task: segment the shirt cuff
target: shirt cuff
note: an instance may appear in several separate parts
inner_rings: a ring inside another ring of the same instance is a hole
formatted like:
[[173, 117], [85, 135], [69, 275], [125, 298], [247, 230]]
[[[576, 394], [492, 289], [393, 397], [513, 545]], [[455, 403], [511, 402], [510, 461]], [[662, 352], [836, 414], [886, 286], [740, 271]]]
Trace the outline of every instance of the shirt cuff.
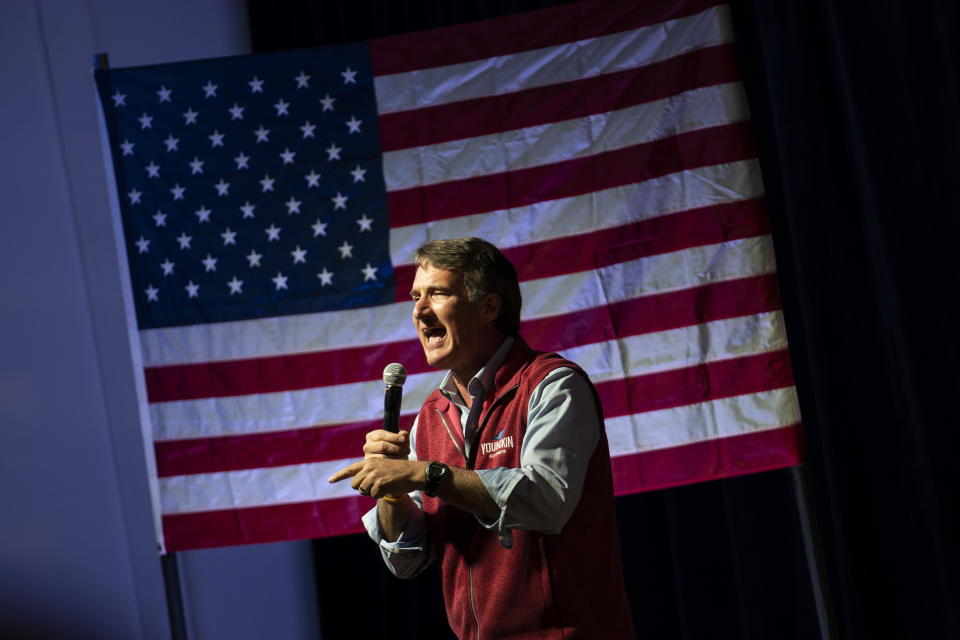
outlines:
[[379, 522], [376, 506], [363, 515], [362, 521], [370, 538], [378, 545], [385, 556], [406, 552], [422, 552], [426, 544], [426, 528], [423, 512], [415, 502], [411, 499], [410, 513], [407, 524], [396, 541], [390, 542], [384, 538]]

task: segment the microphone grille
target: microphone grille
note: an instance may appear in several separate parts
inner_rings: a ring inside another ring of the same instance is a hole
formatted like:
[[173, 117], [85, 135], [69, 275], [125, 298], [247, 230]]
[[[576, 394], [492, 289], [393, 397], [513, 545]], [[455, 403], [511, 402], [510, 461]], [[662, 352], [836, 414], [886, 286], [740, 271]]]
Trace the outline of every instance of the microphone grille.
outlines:
[[402, 386], [405, 382], [407, 374], [404, 366], [398, 363], [391, 363], [386, 366], [383, 372], [383, 381], [386, 386]]

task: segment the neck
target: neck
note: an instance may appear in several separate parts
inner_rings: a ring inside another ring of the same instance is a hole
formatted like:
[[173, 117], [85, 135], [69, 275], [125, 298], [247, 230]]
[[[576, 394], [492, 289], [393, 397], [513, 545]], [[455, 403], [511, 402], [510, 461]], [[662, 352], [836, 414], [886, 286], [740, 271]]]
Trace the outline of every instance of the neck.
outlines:
[[485, 342], [485, 347], [478, 356], [465, 365], [456, 369], [451, 369], [452, 378], [463, 400], [468, 408], [472, 406], [472, 400], [467, 390], [468, 385], [470, 381], [490, 359], [503, 342], [506, 337], [498, 333], [490, 336]]

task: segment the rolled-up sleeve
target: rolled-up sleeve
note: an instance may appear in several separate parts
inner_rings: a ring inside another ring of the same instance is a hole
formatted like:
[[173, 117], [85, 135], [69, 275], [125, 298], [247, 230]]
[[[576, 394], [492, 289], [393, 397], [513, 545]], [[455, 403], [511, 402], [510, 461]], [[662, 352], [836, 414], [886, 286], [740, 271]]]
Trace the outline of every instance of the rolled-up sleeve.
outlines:
[[569, 368], [560, 368], [551, 372], [534, 390], [529, 401], [527, 427], [521, 448], [521, 467], [476, 470], [486, 489], [500, 508], [498, 520], [478, 519], [485, 527], [498, 530], [501, 546], [512, 547], [512, 529], [534, 530], [546, 534], [559, 533], [575, 509], [579, 501], [589, 461], [597, 445], [602, 426], [589, 382], [579, 373]]
[[434, 558], [432, 546], [428, 542], [425, 522], [419, 492], [411, 493], [410, 517], [406, 526], [397, 540], [393, 542], [385, 540], [380, 526], [376, 506], [361, 518], [370, 538], [378, 545], [385, 564], [394, 575], [400, 578], [411, 578], [417, 575], [432, 562]]

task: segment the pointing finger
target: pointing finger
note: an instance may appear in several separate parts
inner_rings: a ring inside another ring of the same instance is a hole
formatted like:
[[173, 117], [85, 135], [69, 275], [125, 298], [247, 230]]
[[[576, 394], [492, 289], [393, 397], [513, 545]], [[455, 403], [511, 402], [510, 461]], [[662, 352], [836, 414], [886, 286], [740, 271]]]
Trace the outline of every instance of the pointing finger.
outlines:
[[334, 483], [355, 475], [360, 470], [363, 465], [363, 460], [352, 464], [334, 473], [327, 481], [331, 483]]

